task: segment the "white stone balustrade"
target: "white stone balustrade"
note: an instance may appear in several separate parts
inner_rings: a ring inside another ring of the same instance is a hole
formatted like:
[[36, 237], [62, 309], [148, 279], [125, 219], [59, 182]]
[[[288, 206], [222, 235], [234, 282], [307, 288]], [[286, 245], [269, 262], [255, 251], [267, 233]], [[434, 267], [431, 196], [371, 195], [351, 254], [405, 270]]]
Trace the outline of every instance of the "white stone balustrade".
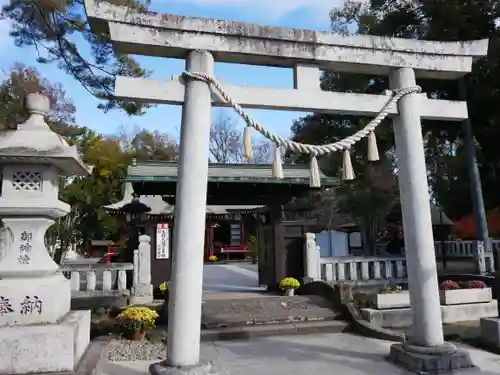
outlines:
[[[315, 234], [311, 233], [306, 233], [304, 237], [305, 241], [304, 262], [305, 276], [317, 280], [322, 280], [332, 282], [351, 282], [361, 284], [367, 284], [387, 281], [396, 282], [407, 282], [406, 257], [383, 256], [369, 257], [358, 256], [338, 257], [326, 257], [320, 258], [319, 250], [316, 246]], [[473, 258], [474, 241], [435, 241], [437, 257], [443, 243], [449, 258], [453, 259], [462, 258], [469, 259]], [[493, 253], [485, 253], [486, 269], [487, 272], [495, 272]], [[500, 248], [500, 240], [492, 240], [493, 249]], [[386, 244], [378, 244], [381, 253], [385, 252], [385, 248]]]
[[108, 264], [97, 264], [65, 265], [60, 269], [66, 277], [70, 279], [71, 287], [71, 292], [93, 292], [105, 294], [111, 292], [111, 294], [118, 292], [121, 294], [128, 294], [132, 292], [126, 289], [127, 281], [127, 271], [134, 270], [134, 280], [136, 280], [136, 272], [133, 263], [112, 263]]
[[361, 283], [371, 281], [382, 280], [390, 280], [394, 282], [401, 282], [406, 280], [406, 261], [404, 257], [338, 257], [334, 258], [321, 258], [320, 263], [320, 276], [322, 280], [336, 282], [357, 282]]
[[[443, 244], [445, 249], [447, 257], [452, 258], [474, 258], [475, 245], [475, 241], [436, 241], [435, 244], [436, 256], [441, 258], [442, 254], [442, 250]], [[492, 240], [492, 250], [500, 250], [500, 240]]]
[[[447, 257], [451, 259], [456, 258], [474, 258], [474, 254], [475, 242], [470, 240], [464, 241], [456, 240], [458, 241], [435, 241], [435, 247], [436, 257], [441, 258], [442, 256], [442, 250], [444, 246], [446, 253]], [[380, 243], [376, 245], [377, 253], [384, 253], [387, 245], [387, 243]], [[500, 240], [492, 240], [492, 246], [493, 250], [500, 250]]]
[[[350, 282], [362, 284], [366, 284], [386, 281], [390, 281], [395, 283], [407, 281], [407, 269], [405, 257], [330, 257], [320, 259], [320, 279], [325, 281], [334, 282]], [[485, 255], [486, 259], [486, 268], [487, 272], [494, 272], [493, 254], [490, 253]]]

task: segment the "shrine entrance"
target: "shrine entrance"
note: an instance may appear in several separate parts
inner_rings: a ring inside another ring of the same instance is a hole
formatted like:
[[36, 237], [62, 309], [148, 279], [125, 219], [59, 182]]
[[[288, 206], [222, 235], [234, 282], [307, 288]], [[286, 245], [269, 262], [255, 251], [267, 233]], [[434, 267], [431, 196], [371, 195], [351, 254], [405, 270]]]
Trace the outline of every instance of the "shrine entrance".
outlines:
[[258, 251], [259, 263], [258, 261], [259, 282], [267, 287], [268, 291], [277, 291], [277, 285], [280, 280], [285, 277], [293, 277], [301, 281], [305, 274], [304, 263], [304, 239], [307, 232], [317, 232], [317, 220], [302, 220], [292, 221], [284, 220], [283, 210], [283, 206], [269, 206], [259, 211], [258, 225], [257, 229]]
[[[145, 195], [137, 196], [134, 191], [132, 183], [125, 181], [122, 201], [102, 207], [112, 214], [123, 215], [123, 207], [130, 204], [134, 199], [149, 210], [141, 214], [134, 222], [128, 224], [136, 227], [132, 232], [146, 234], [151, 238], [151, 281], [157, 298], [162, 298], [158, 286], [165, 281], [170, 281], [170, 273], [173, 245], [175, 200], [175, 196], [161, 195]], [[206, 212], [205, 243], [203, 250], [206, 265], [212, 264], [210, 256], [216, 256], [218, 261], [230, 259], [244, 259], [248, 253], [248, 247], [246, 243], [246, 233], [255, 233], [256, 219], [255, 210], [263, 206], [233, 205], [207, 205]], [[232, 274], [222, 268], [220, 272], [207, 268], [212, 272], [207, 272], [208, 285], [203, 284], [210, 290], [215, 289], [219, 284], [219, 289], [230, 288], [241, 289], [242, 286], [250, 286], [254, 289], [258, 286], [257, 275], [255, 270], [255, 281], [252, 285], [246, 280], [220, 281], [219, 273]], [[253, 276], [251, 272], [246, 272], [247, 276]]]
[[[248, 291], [265, 290], [276, 291], [279, 281], [286, 276], [300, 278], [304, 277], [303, 262], [303, 235], [315, 225], [314, 221], [292, 222], [283, 220], [282, 206], [295, 197], [300, 197], [311, 189], [308, 180], [309, 172], [307, 166], [299, 165], [284, 166], [284, 178], [277, 183], [272, 178], [272, 169], [270, 165], [258, 165], [244, 164], [240, 165], [210, 164], [209, 169], [210, 177], [208, 183], [204, 254], [205, 262], [205, 284], [209, 283], [208, 290], [245, 291], [245, 284]], [[152, 283], [155, 288], [162, 282], [170, 280], [171, 260], [175, 252], [173, 235], [175, 226], [173, 215], [178, 175], [178, 164], [170, 162], [136, 162], [129, 167], [126, 181], [133, 189], [141, 201], [152, 207], [151, 211], [145, 214], [149, 219], [149, 224], [145, 221], [140, 225], [151, 228], [145, 232], [152, 238]], [[210, 265], [209, 255], [215, 255], [224, 259], [224, 254], [247, 254], [248, 247], [247, 240], [252, 227], [244, 221], [253, 221], [253, 233], [257, 235], [258, 265], [253, 266], [223, 265]], [[169, 259], [158, 259], [156, 252], [156, 239], [155, 230], [157, 223], [169, 223]], [[228, 233], [226, 243], [215, 244], [214, 225], [222, 221], [227, 222]], [[338, 184], [338, 179], [320, 175], [323, 186], [334, 186]], [[226, 285], [218, 274], [234, 274], [235, 285], [231, 285], [229, 276]], [[253, 286], [248, 279], [256, 278]], [[121, 203], [112, 206], [116, 209]]]

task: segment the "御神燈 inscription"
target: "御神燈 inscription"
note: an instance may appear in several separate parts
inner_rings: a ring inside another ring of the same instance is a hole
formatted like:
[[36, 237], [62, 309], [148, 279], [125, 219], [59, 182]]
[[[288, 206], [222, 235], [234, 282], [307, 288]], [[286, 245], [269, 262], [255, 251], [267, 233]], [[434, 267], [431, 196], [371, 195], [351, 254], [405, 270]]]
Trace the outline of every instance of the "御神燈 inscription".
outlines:
[[20, 254], [17, 259], [17, 263], [20, 264], [25, 265], [30, 264], [31, 260], [29, 253], [31, 251], [32, 247], [31, 243], [32, 239], [33, 236], [31, 232], [22, 231], [21, 236], [21, 243], [19, 248]]

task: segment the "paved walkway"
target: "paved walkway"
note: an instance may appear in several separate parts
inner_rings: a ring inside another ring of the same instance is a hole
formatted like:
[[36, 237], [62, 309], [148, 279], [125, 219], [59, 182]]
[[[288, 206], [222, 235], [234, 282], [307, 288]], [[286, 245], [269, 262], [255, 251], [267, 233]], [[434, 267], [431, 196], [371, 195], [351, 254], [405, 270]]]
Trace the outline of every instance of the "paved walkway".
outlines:
[[[384, 357], [388, 354], [391, 342], [371, 339], [345, 333], [324, 334], [293, 336], [280, 336], [241, 341], [227, 341], [202, 343], [202, 358], [215, 360], [224, 375], [260, 375], [264, 374], [283, 375], [302, 375], [306, 374], [337, 375], [376, 375], [407, 374], [403, 370], [385, 361]], [[500, 356], [475, 349], [466, 347], [470, 352], [475, 364], [480, 367], [481, 372], [476, 369], [459, 371], [461, 375], [477, 374], [488, 375], [500, 375]], [[154, 362], [138, 361], [136, 362], [121, 362], [107, 363], [104, 369], [104, 375], [147, 375], [149, 364]]]
[[[347, 333], [335, 333], [292, 336], [277, 336], [247, 340], [202, 342], [201, 347], [202, 360], [215, 360], [222, 375], [260, 375], [264, 374], [283, 375], [302, 375], [307, 374], [336, 375], [340, 374], [351, 375], [377, 375], [408, 374], [400, 368], [384, 360], [389, 352], [391, 342], [367, 338]], [[245, 296], [254, 296], [262, 290], [258, 285], [257, 266], [249, 264], [211, 264], [204, 267], [204, 299], [209, 299], [224, 295]], [[460, 371], [460, 375], [500, 375], [500, 356], [462, 345], [470, 352], [474, 362], [480, 369]], [[148, 375], [148, 366], [157, 361], [109, 362], [105, 364], [102, 375]]]
[[257, 292], [265, 290], [258, 285], [258, 276], [257, 265], [254, 265], [246, 263], [236, 263], [234, 264], [208, 264], [204, 266], [203, 289], [204, 293], [223, 292]]

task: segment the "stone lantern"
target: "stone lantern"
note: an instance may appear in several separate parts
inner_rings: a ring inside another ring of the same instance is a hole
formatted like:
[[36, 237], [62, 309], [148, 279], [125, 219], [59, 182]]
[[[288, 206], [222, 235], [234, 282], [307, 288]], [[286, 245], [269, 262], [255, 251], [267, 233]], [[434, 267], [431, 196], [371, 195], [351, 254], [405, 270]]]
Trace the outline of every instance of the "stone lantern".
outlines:
[[30, 114], [29, 119], [14, 130], [0, 130], [0, 167], [2, 172], [0, 206], [0, 216], [3, 222], [4, 240], [0, 249], [0, 373], [17, 374], [40, 372], [73, 372], [87, 349], [90, 339], [90, 311], [70, 311], [71, 296], [70, 283], [62, 274], [59, 267], [51, 258], [45, 244], [45, 233], [57, 218], [64, 216], [70, 211], [70, 206], [58, 199], [59, 175], [74, 176], [89, 174], [75, 146], [69, 146], [63, 138], [50, 130], [44, 119], [50, 108], [49, 99], [41, 94], [30, 94], [25, 101]]

